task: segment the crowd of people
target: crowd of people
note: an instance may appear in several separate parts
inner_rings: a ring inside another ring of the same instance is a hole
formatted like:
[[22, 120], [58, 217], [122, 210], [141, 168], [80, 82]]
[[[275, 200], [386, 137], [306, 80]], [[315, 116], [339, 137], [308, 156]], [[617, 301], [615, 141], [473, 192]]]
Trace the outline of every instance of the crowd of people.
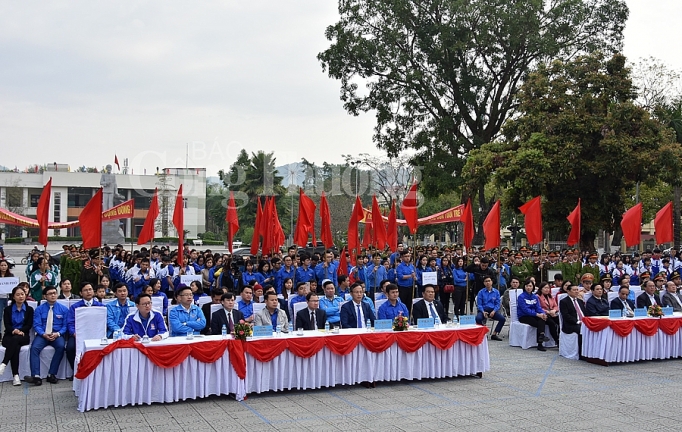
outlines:
[[[73, 369], [75, 354], [75, 309], [82, 307], [106, 307], [108, 338], [123, 336], [152, 342], [171, 336], [231, 333], [237, 323], [269, 326], [284, 333], [295, 329], [314, 330], [327, 327], [362, 328], [374, 325], [375, 319], [394, 319], [401, 315], [416, 323], [421, 317], [444, 323], [476, 310], [476, 322], [497, 321], [490, 340], [502, 340], [500, 333], [509, 315], [509, 288], [522, 290], [516, 299], [518, 320], [535, 328], [539, 351], [548, 339], [545, 330], [559, 343], [559, 325], [564, 333], [580, 333], [580, 320], [585, 316], [609, 316], [609, 310], [620, 309], [625, 316], [632, 316], [635, 308], [661, 304], [682, 312], [680, 260], [675, 249], [664, 255], [657, 249], [638, 255], [605, 254], [597, 261], [598, 255], [570, 249], [541, 253], [523, 247], [516, 253], [506, 248], [488, 252], [472, 250], [466, 255], [461, 247], [422, 246], [412, 249], [400, 244], [396, 252], [366, 250], [354, 257], [340, 257], [336, 249], [310, 254], [293, 246], [273, 256], [247, 257], [191, 249], [186, 245], [182, 255], [163, 246], [129, 251], [120, 246], [89, 251], [66, 245], [59, 263], [44, 253], [35, 250], [26, 269], [26, 280], [14, 288], [3, 314], [5, 355], [0, 366], [0, 375], [10, 364], [15, 385], [21, 385], [18, 369], [20, 347], [30, 344], [30, 375], [23, 380], [41, 386], [40, 354], [48, 344], [55, 349], [46, 380], [53, 384], [64, 352]], [[13, 277], [9, 264], [0, 259], [0, 277]], [[641, 286], [643, 292], [635, 298], [630, 286]], [[189, 284], [183, 283], [183, 276], [194, 276]], [[58, 299], [72, 300], [68, 309]], [[619, 293], [609, 302], [608, 292]], [[29, 336], [31, 331], [36, 333], [31, 343]], [[560, 302], [559, 294], [567, 294]]]

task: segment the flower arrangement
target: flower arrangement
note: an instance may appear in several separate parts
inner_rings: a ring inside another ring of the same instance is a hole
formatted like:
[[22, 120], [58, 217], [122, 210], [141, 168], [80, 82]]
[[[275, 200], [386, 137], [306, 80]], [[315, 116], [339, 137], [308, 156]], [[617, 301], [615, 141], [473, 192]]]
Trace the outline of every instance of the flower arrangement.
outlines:
[[649, 316], [654, 317], [661, 317], [663, 316], [663, 312], [661, 307], [657, 304], [655, 305], [649, 306], [647, 313]]
[[233, 334], [236, 340], [244, 340], [252, 335], [252, 329], [250, 325], [243, 320], [241, 320], [234, 326], [234, 330]]
[[402, 315], [402, 312], [400, 312], [399, 315], [394, 318], [392, 327], [393, 331], [404, 331], [408, 330], [409, 326], [409, 322], [408, 318]]

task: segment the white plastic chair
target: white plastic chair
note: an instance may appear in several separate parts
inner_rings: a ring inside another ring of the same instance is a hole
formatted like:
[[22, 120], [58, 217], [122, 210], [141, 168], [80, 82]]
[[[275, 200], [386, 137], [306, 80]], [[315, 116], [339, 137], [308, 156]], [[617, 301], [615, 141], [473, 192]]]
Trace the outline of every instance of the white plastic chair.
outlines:
[[380, 299], [375, 301], [375, 307], [378, 314], [379, 307], [384, 304], [384, 303], [388, 301], [388, 299]]
[[[524, 291], [521, 289], [514, 290], [512, 289], [509, 294], [510, 316], [509, 343], [510, 346], [517, 346], [526, 349], [537, 346], [536, 329], [530, 325], [522, 323], [518, 321], [517, 304], [517, 298]], [[549, 327], [545, 325], [545, 335], [550, 338], [550, 341], [544, 343], [544, 347], [554, 347], [556, 344], [549, 332]]]
[[295, 320], [295, 318], [297, 314], [299, 311], [304, 309], [307, 308], [307, 302], [299, 302], [294, 304], [293, 309], [294, 315], [293, 313], [292, 320], [296, 321]]
[[618, 297], [618, 292], [609, 292], [608, 295], [608, 300], [610, 306], [611, 301]]
[[201, 308], [204, 304], [211, 303], [212, 300], [210, 296], [201, 296], [197, 301], [197, 305]]
[[[575, 333], [569, 334], [564, 333], [561, 329], [562, 323], [561, 313], [559, 311], [560, 335], [560, 342], [559, 353], [562, 357], [573, 360], [579, 360], [578, 334]], [[560, 294], [558, 300], [560, 301], [568, 295], [565, 293]], [[611, 296], [611, 294], [618, 294], [616, 293], [609, 293], [609, 299]]]
[[210, 308], [210, 311], [209, 324], [212, 320], [212, 316], [215, 312], [219, 310], [223, 307], [222, 304], [212, 304]]
[[265, 303], [253, 303], [253, 314], [255, 315], [261, 312], [265, 307], [266, 306]]
[[163, 297], [152, 297], [152, 310], [157, 313], [162, 314], [163, 312]]
[[412, 303], [413, 305], [417, 303], [419, 301], [423, 299], [424, 298], [419, 297], [417, 298], [413, 298]]

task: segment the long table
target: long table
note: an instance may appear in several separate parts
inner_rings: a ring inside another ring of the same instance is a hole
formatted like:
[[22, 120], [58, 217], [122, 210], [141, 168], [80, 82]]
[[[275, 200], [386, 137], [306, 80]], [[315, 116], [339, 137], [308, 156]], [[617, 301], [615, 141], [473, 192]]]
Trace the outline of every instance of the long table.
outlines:
[[682, 356], [682, 333], [679, 329], [682, 325], [682, 316], [675, 316], [656, 318], [647, 317], [611, 319], [607, 317], [585, 317], [582, 322], [582, 355], [587, 358], [598, 359], [606, 363], [623, 362], [630, 362], [644, 360], [676, 358]]
[[223, 394], [234, 394], [237, 400], [243, 400], [247, 394], [290, 389], [310, 389], [370, 381], [395, 381], [403, 379], [443, 378], [465, 375], [482, 374], [490, 369], [487, 340], [487, 328], [482, 326], [466, 326], [460, 328], [399, 332], [369, 332], [353, 329], [342, 329], [339, 334], [327, 334], [317, 331], [307, 331], [302, 335], [282, 335], [242, 342], [217, 336], [197, 337], [191, 341], [183, 337], [169, 338], [163, 341], [144, 344], [130, 340], [101, 345], [99, 340], [86, 340], [84, 353], [75, 376], [82, 380], [77, 387], [78, 407], [80, 411], [116, 406], [170, 402]]

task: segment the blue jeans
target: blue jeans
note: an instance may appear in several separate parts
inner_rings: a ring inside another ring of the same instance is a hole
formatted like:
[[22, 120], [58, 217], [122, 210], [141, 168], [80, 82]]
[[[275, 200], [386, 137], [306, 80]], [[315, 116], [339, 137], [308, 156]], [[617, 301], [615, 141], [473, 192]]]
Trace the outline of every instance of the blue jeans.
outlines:
[[[488, 318], [498, 321], [494, 331], [496, 334], [501, 332], [506, 320], [504, 316], [497, 311], [496, 311], [492, 317], [490, 315]], [[476, 316], [476, 323], [482, 325], [484, 320], [483, 311], [479, 311]], [[485, 312], [490, 312], [489, 310]]]
[[48, 373], [52, 375], [56, 375], [60, 364], [64, 354], [65, 346], [64, 338], [61, 336], [51, 342], [42, 337], [43, 336], [36, 336], [31, 346], [30, 357], [30, 367], [32, 376], [40, 376], [40, 354], [46, 346], [50, 345], [56, 350], [50, 364], [49, 372]]

